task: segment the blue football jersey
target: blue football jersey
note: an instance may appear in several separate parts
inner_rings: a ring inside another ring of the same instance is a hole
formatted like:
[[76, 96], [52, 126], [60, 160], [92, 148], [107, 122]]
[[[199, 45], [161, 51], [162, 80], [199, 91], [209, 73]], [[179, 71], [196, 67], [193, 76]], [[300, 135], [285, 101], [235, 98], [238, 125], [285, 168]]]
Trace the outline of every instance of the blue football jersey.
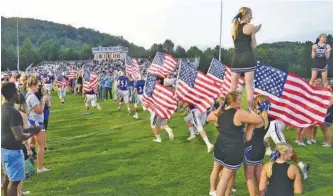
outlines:
[[119, 84], [119, 88], [118, 86], [119, 90], [125, 91], [128, 90], [128, 83], [129, 81], [127, 77], [125, 76], [121, 76], [119, 77], [118, 78]]
[[138, 80], [135, 84], [135, 88], [137, 89], [137, 93], [138, 95], [142, 95], [143, 94], [143, 90], [145, 85], [145, 80]]

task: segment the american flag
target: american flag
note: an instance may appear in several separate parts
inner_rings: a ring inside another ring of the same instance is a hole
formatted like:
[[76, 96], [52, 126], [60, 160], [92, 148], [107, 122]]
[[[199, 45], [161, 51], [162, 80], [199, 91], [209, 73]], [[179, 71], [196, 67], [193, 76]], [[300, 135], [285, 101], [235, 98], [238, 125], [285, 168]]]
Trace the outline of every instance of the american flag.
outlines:
[[57, 79], [58, 88], [59, 87], [62, 89], [66, 88], [66, 87], [68, 84], [68, 82], [64, 76], [60, 75], [59, 75]]
[[98, 90], [98, 84], [97, 75], [91, 72], [87, 69], [84, 69], [83, 80], [83, 90], [86, 92], [92, 91], [93, 90], [96, 94]]
[[[220, 89], [222, 89], [222, 93], [221, 96], [226, 96], [227, 93], [230, 92], [231, 84], [231, 70], [228, 66], [223, 64], [219, 61], [217, 59], [213, 58], [211, 62], [210, 67], [207, 74], [207, 77], [216, 82]], [[244, 84], [244, 79], [240, 77], [238, 81], [238, 89], [241, 89]]]
[[73, 70], [69, 70], [67, 74], [67, 78], [70, 80], [75, 79], [76, 75], [76, 71], [72, 69]]
[[215, 99], [221, 94], [221, 90], [215, 82], [209, 78], [203, 73], [197, 71], [193, 66], [188, 63], [185, 63], [181, 65], [179, 73], [177, 89], [176, 90], [176, 95], [181, 99], [193, 105], [202, 113], [206, 111], [210, 107], [211, 107]]
[[331, 97], [332, 95], [327, 88], [313, 87], [294, 73], [288, 73], [272, 67], [271, 66], [259, 65], [256, 70], [255, 77], [255, 86], [254, 90], [255, 94], [262, 94], [268, 96], [271, 104], [269, 115], [274, 118], [282, 121], [289, 126], [303, 128], [312, 125], [316, 125], [320, 124], [324, 121]]
[[164, 86], [158, 83], [156, 77], [154, 76], [149, 75], [147, 79], [143, 94], [142, 101], [143, 106], [147, 108], [151, 111], [153, 112], [159, 117], [163, 119], [169, 119], [175, 111], [177, 107], [177, 103], [174, 99], [174, 91], [168, 89]]
[[133, 58], [127, 55], [126, 54], [125, 64], [125, 68], [126, 74], [130, 74], [132, 79], [135, 81], [140, 79], [140, 68], [138, 62], [136, 58]]
[[149, 69], [149, 73], [154, 76], [165, 78], [171, 73], [175, 70], [176, 66], [178, 63], [177, 59], [172, 56], [172, 55], [165, 53], [161, 52], [157, 52]]

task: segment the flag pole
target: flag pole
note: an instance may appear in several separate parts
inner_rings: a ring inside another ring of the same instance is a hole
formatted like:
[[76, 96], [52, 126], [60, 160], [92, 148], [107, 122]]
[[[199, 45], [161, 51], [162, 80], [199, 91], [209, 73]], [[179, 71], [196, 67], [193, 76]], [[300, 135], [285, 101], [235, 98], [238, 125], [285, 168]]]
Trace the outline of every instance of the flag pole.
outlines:
[[20, 71], [19, 66], [19, 42], [18, 27], [18, 16], [17, 19], [17, 70]]
[[219, 61], [221, 61], [221, 52], [222, 38], [221, 39], [222, 33], [222, 13], [223, 5], [223, 1], [221, 0], [220, 16], [220, 33], [219, 37], [220, 35], [219, 40], [220, 40], [219, 47]]
[[182, 63], [182, 59], [180, 57], [179, 62], [179, 67], [177, 75], [176, 82], [175, 94], [176, 94], [178, 86], [178, 82], [179, 78], [178, 80], [179, 76]]

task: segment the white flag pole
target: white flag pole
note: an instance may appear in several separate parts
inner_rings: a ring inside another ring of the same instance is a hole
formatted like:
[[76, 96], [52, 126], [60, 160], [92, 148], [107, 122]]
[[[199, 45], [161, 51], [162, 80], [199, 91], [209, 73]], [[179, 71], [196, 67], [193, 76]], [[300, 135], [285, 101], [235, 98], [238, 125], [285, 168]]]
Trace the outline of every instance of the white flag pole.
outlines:
[[221, 61], [221, 52], [222, 38], [222, 13], [223, 5], [223, 1], [221, 1], [220, 16], [220, 34], [219, 37], [220, 35], [219, 39], [220, 41], [219, 48], [219, 61]]

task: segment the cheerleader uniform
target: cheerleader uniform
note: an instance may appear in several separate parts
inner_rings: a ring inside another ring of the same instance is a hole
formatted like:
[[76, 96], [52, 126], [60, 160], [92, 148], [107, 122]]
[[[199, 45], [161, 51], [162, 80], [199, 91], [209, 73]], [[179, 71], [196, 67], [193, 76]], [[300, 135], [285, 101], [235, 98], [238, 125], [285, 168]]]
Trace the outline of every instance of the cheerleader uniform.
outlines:
[[294, 187], [293, 189], [294, 180], [290, 179], [288, 176], [288, 170], [290, 165], [287, 163], [278, 163], [274, 162], [272, 168], [272, 175], [269, 179], [269, 184], [268, 184], [266, 196], [293, 196], [294, 194]]
[[249, 72], [255, 71], [256, 67], [256, 62], [252, 49], [252, 39], [251, 35], [247, 35], [243, 33], [243, 27], [248, 23], [238, 24], [238, 35], [236, 39], [234, 41], [234, 47], [235, 45], [234, 53], [231, 66], [231, 71], [234, 72], [240, 73]]
[[330, 126], [332, 125], [333, 119], [333, 106], [329, 107], [331, 108], [328, 108], [326, 116], [324, 122], [325, 125]]
[[253, 135], [251, 140], [245, 143], [244, 163], [249, 165], [253, 165], [254, 166], [262, 164], [265, 154], [266, 148], [264, 142], [264, 138], [268, 130], [269, 126], [268, 124], [268, 126], [265, 130], [264, 125], [263, 127], [254, 129]]
[[216, 140], [214, 147], [214, 157], [215, 161], [224, 167], [232, 170], [236, 170], [240, 168], [243, 162], [244, 152], [244, 125], [236, 126], [233, 122], [234, 116], [237, 110], [233, 108], [224, 111], [218, 120], [219, 130], [219, 134]]
[[324, 72], [328, 70], [328, 62], [325, 54], [327, 50], [327, 44], [323, 45], [325, 46], [319, 46], [321, 45], [317, 44], [317, 48], [316, 48], [314, 61], [312, 71], [317, 71]]

